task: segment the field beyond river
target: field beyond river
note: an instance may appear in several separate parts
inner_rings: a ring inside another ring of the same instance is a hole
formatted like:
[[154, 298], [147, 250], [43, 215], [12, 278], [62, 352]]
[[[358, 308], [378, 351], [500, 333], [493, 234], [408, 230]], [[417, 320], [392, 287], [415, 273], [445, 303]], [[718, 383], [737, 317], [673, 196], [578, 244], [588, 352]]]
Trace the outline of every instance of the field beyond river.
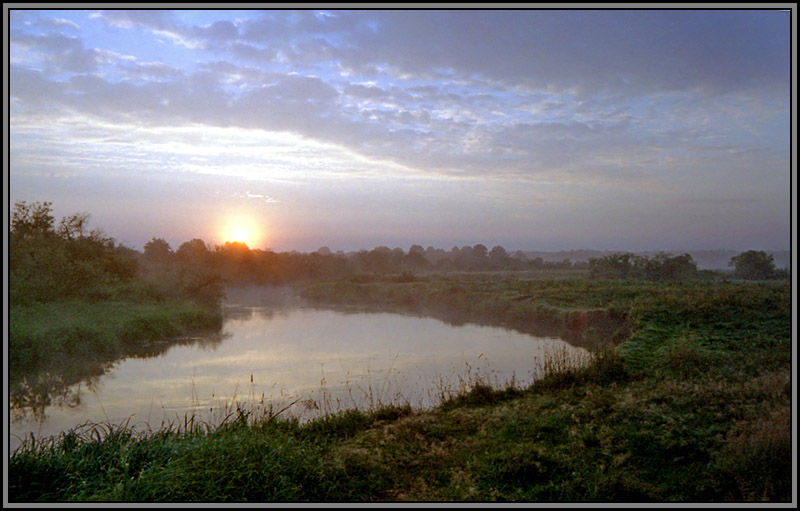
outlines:
[[8, 460], [8, 497], [10, 502], [453, 502], [790, 502], [792, 498], [792, 341], [791, 286], [789, 282], [592, 280], [584, 278], [549, 278], [501, 272], [308, 281], [290, 288], [292, 296], [319, 307], [368, 309], [430, 316], [455, 324], [471, 323], [499, 326], [535, 335], [557, 336], [594, 353], [591, 363], [581, 366], [560, 366], [554, 358], [545, 373], [523, 388], [512, 384], [498, 387], [479, 380], [434, 407], [422, 409], [396, 404], [341, 411], [305, 423], [277, 413], [255, 414], [245, 406], [234, 408], [221, 424], [211, 424], [189, 418], [159, 431], [139, 432], [120, 424], [98, 424], [87, 433], [74, 432], [25, 442]]

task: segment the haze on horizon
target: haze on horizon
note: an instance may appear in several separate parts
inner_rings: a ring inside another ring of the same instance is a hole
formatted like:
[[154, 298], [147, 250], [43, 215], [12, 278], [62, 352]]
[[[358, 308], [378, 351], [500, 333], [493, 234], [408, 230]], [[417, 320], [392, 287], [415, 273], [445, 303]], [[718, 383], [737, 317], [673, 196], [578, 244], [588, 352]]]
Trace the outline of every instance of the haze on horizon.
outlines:
[[312, 251], [322, 246], [345, 251], [377, 247], [499, 245], [514, 250], [787, 250], [792, 239], [791, 84], [791, 10], [744, 10], [48, 10], [8, 9], [9, 209], [17, 201], [52, 202], [56, 219], [79, 211], [91, 214], [90, 222], [129, 247], [139, 249], [153, 237], [164, 238], [175, 248], [194, 237], [214, 244], [245, 235], [251, 248]]

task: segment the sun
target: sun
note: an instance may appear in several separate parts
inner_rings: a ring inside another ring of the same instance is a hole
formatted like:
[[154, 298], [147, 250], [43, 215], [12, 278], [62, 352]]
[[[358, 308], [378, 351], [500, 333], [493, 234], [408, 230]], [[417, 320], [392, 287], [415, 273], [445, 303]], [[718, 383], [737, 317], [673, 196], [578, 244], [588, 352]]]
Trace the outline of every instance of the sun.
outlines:
[[249, 217], [241, 216], [232, 217], [227, 221], [222, 230], [222, 238], [228, 242], [238, 242], [245, 243], [248, 247], [253, 248], [262, 240], [262, 229], [255, 220]]
[[252, 237], [247, 227], [243, 226], [238, 226], [233, 229], [230, 241], [243, 242], [247, 243]]

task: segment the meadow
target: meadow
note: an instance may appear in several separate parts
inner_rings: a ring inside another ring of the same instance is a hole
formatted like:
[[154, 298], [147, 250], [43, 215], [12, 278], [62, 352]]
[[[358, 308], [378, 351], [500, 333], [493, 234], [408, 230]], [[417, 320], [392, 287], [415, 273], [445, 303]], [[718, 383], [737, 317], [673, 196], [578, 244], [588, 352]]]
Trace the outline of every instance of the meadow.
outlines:
[[400, 275], [306, 281], [295, 285], [303, 299], [320, 306], [373, 308], [431, 315], [448, 321], [490, 324], [532, 333], [547, 331], [592, 349], [596, 355], [587, 367], [565, 367], [554, 357], [546, 374], [526, 387], [494, 388], [479, 380], [434, 408], [422, 410], [396, 405], [335, 413], [307, 423], [274, 413], [260, 414], [242, 407], [233, 407], [221, 425], [187, 419], [158, 432], [139, 433], [123, 425], [99, 424], [53, 438], [31, 439], [9, 457], [9, 501], [14, 502], [156, 501], [161, 502], [403, 502], [473, 501], [548, 502], [790, 502], [792, 498], [791, 385], [792, 330], [791, 287], [788, 281], [751, 282], [718, 280], [667, 281], [599, 280], [578, 276], [469, 272], [420, 276]]

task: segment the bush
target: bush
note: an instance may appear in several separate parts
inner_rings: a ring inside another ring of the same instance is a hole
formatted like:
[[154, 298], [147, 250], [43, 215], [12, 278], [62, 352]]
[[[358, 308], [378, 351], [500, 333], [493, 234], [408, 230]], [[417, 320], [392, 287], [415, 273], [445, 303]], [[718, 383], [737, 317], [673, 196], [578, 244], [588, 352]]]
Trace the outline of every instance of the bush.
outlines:
[[750, 250], [739, 254], [731, 259], [729, 263], [729, 267], [734, 267], [734, 274], [739, 278], [750, 280], [763, 280], [772, 279], [777, 277], [773, 256], [761, 251]]
[[639, 256], [629, 253], [616, 254], [590, 259], [588, 264], [591, 278], [598, 279], [639, 279], [655, 281], [677, 281], [698, 278], [697, 265], [690, 254], [682, 254], [674, 257], [662, 252], [650, 258], [646, 256]]

